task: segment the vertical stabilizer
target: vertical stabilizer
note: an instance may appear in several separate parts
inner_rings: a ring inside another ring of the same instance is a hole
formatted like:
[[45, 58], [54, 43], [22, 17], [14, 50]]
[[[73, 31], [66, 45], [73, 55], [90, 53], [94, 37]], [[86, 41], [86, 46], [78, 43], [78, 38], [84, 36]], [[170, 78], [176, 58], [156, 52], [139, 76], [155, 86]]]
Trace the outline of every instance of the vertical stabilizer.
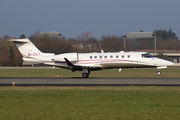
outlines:
[[51, 56], [55, 54], [53, 53], [43, 53], [28, 39], [12, 39], [8, 41], [14, 42], [19, 50], [23, 57], [23, 58], [32, 57], [48, 56]]

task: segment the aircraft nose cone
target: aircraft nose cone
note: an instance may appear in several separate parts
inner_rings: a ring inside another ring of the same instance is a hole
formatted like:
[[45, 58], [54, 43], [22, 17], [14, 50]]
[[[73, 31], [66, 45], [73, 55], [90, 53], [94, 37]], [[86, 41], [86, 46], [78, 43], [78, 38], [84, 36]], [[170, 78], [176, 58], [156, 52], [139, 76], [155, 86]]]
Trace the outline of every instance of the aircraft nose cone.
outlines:
[[169, 62], [168, 66], [173, 66], [175, 64], [173, 62], [167, 61]]
[[173, 62], [166, 60], [161, 59], [157, 59], [156, 64], [156, 65], [163, 66], [173, 66], [175, 64]]
[[174, 64], [174, 63], [170, 61], [167, 61], [165, 62], [166, 66], [173, 66]]

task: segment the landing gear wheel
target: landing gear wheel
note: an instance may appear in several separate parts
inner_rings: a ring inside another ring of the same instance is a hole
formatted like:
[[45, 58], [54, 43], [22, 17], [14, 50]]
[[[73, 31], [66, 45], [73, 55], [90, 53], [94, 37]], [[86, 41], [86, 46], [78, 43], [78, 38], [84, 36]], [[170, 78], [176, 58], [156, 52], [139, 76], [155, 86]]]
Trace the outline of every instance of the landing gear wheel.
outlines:
[[87, 73], [83, 73], [82, 76], [84, 78], [88, 78], [89, 74]]
[[161, 74], [161, 72], [159, 71], [157, 71], [157, 75], [160, 76]]

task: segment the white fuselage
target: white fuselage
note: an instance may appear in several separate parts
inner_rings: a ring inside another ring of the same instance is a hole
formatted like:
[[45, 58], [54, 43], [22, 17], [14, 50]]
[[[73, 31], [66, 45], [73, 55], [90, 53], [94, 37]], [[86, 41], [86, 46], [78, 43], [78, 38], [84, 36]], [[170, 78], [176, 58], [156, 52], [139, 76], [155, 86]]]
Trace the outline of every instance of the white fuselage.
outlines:
[[[75, 65], [90, 67], [99, 67], [104, 69], [113, 68], [122, 68], [147, 67], [159, 67], [172, 66], [173, 64], [172, 62], [158, 58], [152, 56], [146, 52], [109, 52], [107, 53], [66, 53], [53, 56], [52, 55], [48, 62], [47, 60], [44, 64], [47, 64], [62, 67], [60, 66], [64, 67], [66, 66], [69, 68], [66, 63], [64, 59], [65, 57]], [[55, 62], [52, 62], [53, 61]]]

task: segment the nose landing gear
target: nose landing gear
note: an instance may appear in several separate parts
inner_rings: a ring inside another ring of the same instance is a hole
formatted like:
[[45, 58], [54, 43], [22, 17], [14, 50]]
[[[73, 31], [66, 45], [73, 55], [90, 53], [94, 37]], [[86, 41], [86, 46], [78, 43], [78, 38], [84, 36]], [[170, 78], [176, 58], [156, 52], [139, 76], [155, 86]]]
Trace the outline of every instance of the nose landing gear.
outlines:
[[156, 74], [159, 76], [161, 75], [161, 71], [158, 70]]

